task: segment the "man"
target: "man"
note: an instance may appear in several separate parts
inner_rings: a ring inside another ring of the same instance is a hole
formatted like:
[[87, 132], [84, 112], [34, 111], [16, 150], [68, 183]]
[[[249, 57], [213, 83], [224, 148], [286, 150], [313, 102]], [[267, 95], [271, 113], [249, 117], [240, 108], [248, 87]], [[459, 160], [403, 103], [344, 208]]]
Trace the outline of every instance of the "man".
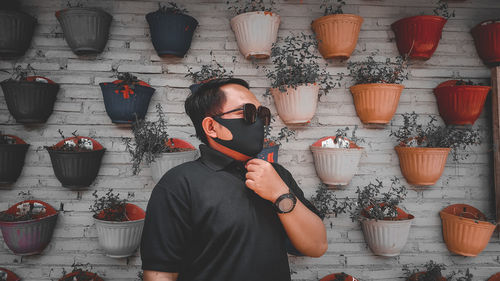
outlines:
[[175, 280], [182, 281], [291, 281], [286, 246], [287, 236], [297, 250], [307, 256], [320, 257], [327, 251], [326, 230], [314, 207], [307, 201], [290, 173], [279, 164], [272, 164], [254, 157], [262, 150], [265, 126], [270, 122], [270, 111], [261, 105], [244, 80], [231, 78], [213, 80], [203, 83], [186, 99], [185, 108], [193, 123], [197, 136], [204, 144], [200, 145], [201, 156], [198, 160], [182, 164], [168, 171], [155, 187], [148, 204], [141, 246], [142, 267], [145, 281]]

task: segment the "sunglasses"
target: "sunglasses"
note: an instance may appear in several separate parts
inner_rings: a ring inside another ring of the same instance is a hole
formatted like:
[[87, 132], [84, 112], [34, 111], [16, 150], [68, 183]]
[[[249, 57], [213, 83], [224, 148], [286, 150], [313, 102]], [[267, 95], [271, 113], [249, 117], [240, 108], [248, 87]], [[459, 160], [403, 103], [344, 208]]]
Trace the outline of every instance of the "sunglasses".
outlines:
[[270, 110], [267, 107], [263, 106], [259, 106], [257, 109], [254, 104], [250, 103], [245, 103], [242, 107], [235, 109], [219, 114], [218, 114], [213, 117], [219, 117], [226, 114], [233, 113], [231, 112], [243, 111], [243, 117], [245, 121], [249, 124], [251, 124], [255, 123], [257, 117], [258, 117], [263, 121], [265, 126], [267, 126], [270, 124], [271, 114]]

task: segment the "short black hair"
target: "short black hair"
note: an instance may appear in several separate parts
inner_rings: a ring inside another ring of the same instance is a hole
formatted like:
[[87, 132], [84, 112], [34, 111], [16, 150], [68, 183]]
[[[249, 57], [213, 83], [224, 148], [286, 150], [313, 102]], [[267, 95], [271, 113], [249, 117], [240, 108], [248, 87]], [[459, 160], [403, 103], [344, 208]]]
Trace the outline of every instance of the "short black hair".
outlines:
[[185, 102], [185, 111], [192, 120], [196, 133], [197, 138], [201, 140], [203, 143], [208, 144], [208, 142], [204, 131], [202, 127], [202, 122], [205, 117], [220, 114], [222, 106], [226, 100], [225, 93], [220, 88], [225, 85], [230, 84], [237, 84], [245, 87], [249, 90], [249, 84], [245, 80], [237, 78], [222, 78], [218, 79], [214, 79], [196, 84], [190, 86], [191, 93], [187, 98]]

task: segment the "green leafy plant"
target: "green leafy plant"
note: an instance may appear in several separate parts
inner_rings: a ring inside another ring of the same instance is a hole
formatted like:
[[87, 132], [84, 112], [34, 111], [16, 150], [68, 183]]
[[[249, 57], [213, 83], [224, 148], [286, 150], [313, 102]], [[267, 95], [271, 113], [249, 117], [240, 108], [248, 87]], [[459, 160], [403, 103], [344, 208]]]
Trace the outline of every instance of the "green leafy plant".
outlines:
[[158, 3], [159, 8], [158, 9], [159, 12], [164, 13], [184, 14], [188, 14], [188, 10], [179, 6], [174, 2], [168, 2], [168, 4], [167, 5], [163, 5], [160, 3]]
[[333, 216], [335, 217], [339, 214], [346, 213], [351, 207], [350, 198], [340, 199], [334, 194], [333, 190], [329, 190], [325, 184], [319, 184], [316, 190], [316, 194], [311, 198], [311, 203], [316, 207], [320, 214], [320, 218], [325, 218]]
[[422, 268], [418, 268], [410, 269], [408, 265], [403, 265], [403, 271], [407, 280], [412, 281], [440, 281], [444, 278], [449, 281], [472, 281], [473, 276], [470, 272], [469, 269], [450, 272], [451, 273], [444, 277], [442, 271], [446, 270], [447, 267], [443, 264], [437, 263], [430, 259]]
[[267, 148], [276, 145], [281, 145], [281, 144], [284, 139], [287, 143], [288, 142], [290, 138], [294, 138], [296, 133], [295, 130], [290, 129], [286, 126], [282, 128], [278, 134], [278, 135], [274, 136], [271, 134], [273, 126], [269, 125], [264, 127], [264, 148]]
[[324, 9], [324, 16], [334, 14], [343, 14], [343, 12], [342, 7], [347, 4], [346, 3], [345, 0], [322, 0], [322, 4], [320, 6], [321, 9]]
[[436, 16], [440, 16], [446, 19], [448, 19], [454, 17], [455, 17], [455, 10], [449, 11], [449, 7], [448, 2], [447, 2], [443, 0], [438, 0], [436, 3], [437, 6], [433, 11]]
[[348, 127], [346, 127], [342, 129], [337, 129], [334, 141], [334, 143], [338, 143], [337, 142], [342, 139], [347, 139], [355, 143], [356, 144], [363, 143], [365, 142], [364, 138], [361, 138], [356, 135], [356, 130], [357, 132], [358, 127], [356, 124], [353, 130], [350, 137], [347, 137], [347, 132], [351, 129]]
[[399, 84], [408, 78], [408, 62], [407, 57], [399, 56], [394, 60], [388, 58], [383, 62], [375, 61], [376, 52], [374, 52], [363, 61], [355, 62], [349, 61], [347, 67], [354, 82], [354, 84], [359, 84], [380, 83]]
[[341, 73], [340, 78], [335, 81], [332, 75], [322, 68], [318, 62], [320, 58], [316, 53], [317, 47], [317, 42], [312, 35], [301, 34], [301, 35], [294, 35], [285, 37], [282, 44], [274, 43], [271, 52], [271, 57], [273, 69], [264, 68], [267, 78], [271, 80], [271, 87], [278, 88], [282, 92], [286, 92], [287, 87], [297, 88], [299, 85], [311, 83], [318, 83], [323, 89], [326, 94], [328, 92], [336, 86], [340, 86], [340, 80], [343, 78]]
[[95, 199], [93, 205], [90, 206], [89, 210], [94, 213], [94, 218], [107, 221], [115, 221], [120, 222], [129, 220], [126, 214], [126, 209], [125, 207], [127, 203], [129, 198], [133, 196], [130, 192], [127, 199], [120, 199], [120, 194], [114, 194], [113, 189], [109, 189], [105, 195], [101, 197], [99, 197], [96, 189], [92, 194]]
[[481, 138], [478, 129], [453, 127], [436, 125], [437, 119], [435, 116], [429, 115], [430, 119], [426, 125], [418, 124], [417, 120], [419, 116], [415, 112], [403, 114], [403, 125], [396, 130], [391, 129], [390, 136], [394, 137], [398, 142], [400, 146], [415, 147], [442, 148], [451, 148], [454, 161], [466, 159], [469, 155], [468, 153], [460, 155], [458, 154], [458, 150], [464, 150], [473, 145], [477, 145], [481, 143]]
[[[188, 67], [188, 73], [184, 76], [192, 79], [193, 83], [200, 83], [205, 82], [212, 79], [219, 78], [233, 78], [233, 70], [229, 71], [225, 68], [218, 62], [214, 56], [212, 51], [210, 51], [211, 59], [211, 63], [202, 65], [200, 70], [194, 72], [192, 67]], [[233, 56], [233, 63], [236, 63], [236, 58], [237, 57]]]
[[267, 12], [271, 12], [275, 4], [275, 0], [229, 0], [225, 2], [228, 6], [228, 10], [237, 15], [249, 12], [263, 11]]

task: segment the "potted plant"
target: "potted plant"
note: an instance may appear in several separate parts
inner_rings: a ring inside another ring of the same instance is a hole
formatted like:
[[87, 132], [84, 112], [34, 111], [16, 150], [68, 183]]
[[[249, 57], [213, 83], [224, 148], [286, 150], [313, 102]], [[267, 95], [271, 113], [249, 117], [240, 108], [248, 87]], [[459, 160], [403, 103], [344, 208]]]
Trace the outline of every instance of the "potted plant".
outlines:
[[437, 6], [434, 10], [434, 15], [420, 15], [401, 19], [393, 23], [391, 27], [395, 34], [398, 50], [401, 55], [408, 55], [411, 59], [427, 60], [434, 54], [442, 35], [442, 29], [449, 18], [455, 16], [454, 11], [449, 11], [447, 2], [443, 0], [437, 0]]
[[421, 268], [410, 269], [407, 265], [403, 265], [403, 271], [405, 274], [406, 280], [411, 281], [450, 281], [454, 280], [459, 281], [472, 281], [473, 276], [467, 267], [465, 272], [461, 270], [451, 272], [444, 277], [442, 271], [446, 270], [446, 265], [437, 263], [431, 260]]
[[140, 119], [144, 119], [152, 96], [155, 91], [155, 89], [145, 82], [140, 80], [135, 76], [127, 72], [123, 73], [115, 73], [116, 80], [110, 83], [104, 82], [99, 84], [103, 95], [106, 111], [113, 123], [122, 124], [131, 124], [136, 118]]
[[159, 56], [171, 56], [184, 57], [190, 47], [194, 31], [198, 25], [198, 21], [187, 14], [187, 10], [179, 7], [173, 2], [169, 2], [167, 6], [162, 6], [159, 2], [159, 10], [146, 14], [146, 19], [150, 28], [152, 43]]
[[[199, 69], [195, 71], [192, 67], [187, 67], [187, 74], [184, 76], [191, 79], [194, 84], [189, 88], [193, 91], [196, 88], [202, 83], [215, 78], [233, 78], [233, 70], [228, 70], [220, 63], [216, 59], [211, 50], [210, 52], [211, 60], [210, 64], [206, 64], [202, 65]], [[233, 65], [236, 61], [236, 57], [233, 57]]]
[[357, 62], [349, 62], [347, 67], [354, 81], [355, 85], [350, 87], [357, 113], [362, 122], [366, 124], [385, 124], [389, 123], [396, 111], [402, 91], [404, 87], [401, 83], [408, 78], [407, 68], [408, 66], [406, 57], [398, 56], [393, 62], [389, 57], [383, 62], [376, 61], [374, 57], [377, 53], [372, 53], [366, 60]]
[[347, 59], [350, 57], [356, 46], [361, 26], [363, 22], [363, 18], [357, 15], [351, 14], [344, 14], [342, 8], [347, 3], [343, 0], [323, 0], [320, 8], [324, 9], [324, 15], [321, 17], [313, 21], [311, 25], [318, 41], [319, 51], [325, 59], [334, 58]]
[[24, 12], [20, 11], [20, 3], [17, 1], [3, 1], [4, 3], [0, 4], [0, 57], [16, 57], [24, 55], [30, 45], [34, 32], [37, 21], [34, 17]]
[[351, 137], [347, 139], [348, 126], [344, 129], [338, 129], [335, 136], [328, 136], [320, 139], [310, 146], [312, 153], [317, 174], [323, 183], [330, 186], [341, 185], [347, 185], [351, 180], [357, 171], [363, 149], [356, 144], [363, 142], [363, 139], [357, 137], [356, 135], [357, 125], [352, 131]]
[[0, 268], [0, 281], [20, 281], [21, 279], [15, 274], [11, 271], [4, 268]]
[[489, 222], [484, 214], [477, 209], [469, 205], [463, 204], [454, 204], [445, 208], [439, 213], [442, 221], [443, 233], [444, 240], [449, 251], [464, 256], [476, 256], [485, 249], [496, 227], [496, 223]]
[[0, 83], [2, 88], [7, 105], [8, 110], [19, 123], [45, 123], [52, 113], [57, 94], [59, 90], [59, 85], [47, 78], [41, 76], [37, 76], [34, 69], [28, 64], [25, 69], [20, 65], [16, 66], [11, 74], [11, 78], [5, 80]]
[[449, 80], [440, 84], [433, 90], [436, 97], [440, 114], [447, 125], [473, 125], [481, 113], [487, 96], [491, 88], [492, 87], [479, 85], [471, 81], [457, 80]]
[[61, 130], [58, 131], [63, 140], [52, 146], [45, 147], [50, 156], [54, 172], [57, 178], [62, 184], [63, 187], [72, 188], [78, 188], [90, 186], [97, 176], [105, 150], [102, 145], [95, 140], [89, 137], [83, 137], [76, 135], [76, 131], [71, 134], [74, 136], [66, 138]]
[[24, 165], [26, 153], [29, 147], [29, 144], [26, 144], [23, 140], [18, 137], [11, 135], [5, 135], [0, 132], [0, 184], [7, 184], [14, 183], [19, 177], [22, 171]]
[[471, 31], [475, 44], [477, 52], [479, 56], [486, 65], [491, 66], [496, 66], [500, 65], [500, 47], [497, 43], [500, 39], [500, 20], [491, 20], [484, 21], [476, 25]]
[[316, 59], [320, 59], [314, 52], [318, 44], [311, 35], [302, 34], [295, 36], [288, 36], [283, 39], [284, 43], [280, 45], [274, 44], [271, 53], [273, 69], [264, 68], [266, 73], [267, 78], [271, 80], [271, 88], [269, 91], [273, 96], [278, 113], [283, 122], [287, 124], [296, 124], [309, 123], [315, 113], [317, 105], [320, 87], [323, 89], [323, 93], [327, 93], [340, 83], [333, 80], [333, 76], [320, 66]]
[[110, 14], [99, 8], [90, 8], [84, 7], [80, 4], [73, 6], [68, 2], [68, 8], [56, 12], [55, 15], [61, 25], [66, 41], [72, 50], [76, 55], [97, 54], [102, 52], [108, 40], [110, 26], [113, 18]]
[[84, 265], [76, 264], [74, 262], [72, 272], [66, 274], [66, 272], [63, 268], [63, 275], [65, 275], [58, 280], [59, 281], [103, 281], [103, 279], [95, 273], [79, 268]]
[[271, 163], [278, 163], [278, 156], [279, 148], [281, 145], [281, 143], [284, 139], [287, 143], [289, 139], [295, 136], [295, 131], [290, 129], [286, 126], [281, 129], [277, 136], [272, 136], [271, 134], [273, 127], [270, 125], [264, 127], [264, 144], [263, 149], [257, 156], [257, 158], [265, 160]]
[[114, 194], [112, 188], [104, 196], [100, 197], [97, 194], [97, 190], [92, 194], [95, 198], [94, 204], [90, 206], [90, 211], [94, 213], [93, 217], [96, 225], [99, 243], [100, 247], [103, 248], [107, 256], [114, 258], [123, 258], [133, 255], [140, 243], [144, 223], [145, 211], [136, 205], [129, 203], [127, 199], [120, 200], [120, 194]]
[[265, 59], [270, 57], [272, 45], [277, 41], [277, 35], [280, 23], [280, 16], [272, 12], [273, 7], [275, 3], [274, 0], [227, 0], [228, 10], [233, 12], [236, 15], [230, 20], [231, 27], [234, 32], [240, 52], [247, 59]]
[[36, 200], [27, 200], [15, 204], [5, 211], [0, 212], [0, 226], [4, 241], [12, 252], [17, 255], [32, 255], [41, 253], [50, 242], [57, 220], [59, 212], [50, 205], [42, 201]]
[[343, 272], [339, 273], [330, 274], [320, 279], [320, 281], [359, 281], [356, 278]]
[[417, 124], [418, 115], [413, 112], [403, 114], [404, 124], [394, 132], [391, 128], [390, 136], [393, 136], [399, 143], [395, 148], [399, 158], [401, 172], [409, 184], [420, 186], [427, 186], [434, 185], [441, 176], [443, 172], [449, 152], [452, 150], [453, 160], [466, 159], [468, 154], [458, 155], [458, 149], [465, 149], [470, 146], [479, 144], [481, 140], [478, 130], [470, 128], [466, 129], [460, 129], [456, 128], [439, 126], [434, 123], [438, 120], [434, 116], [430, 116], [427, 125]]
[[196, 149], [192, 145], [185, 141], [175, 138], [170, 138], [167, 131], [167, 124], [164, 113], [160, 104], [156, 106], [158, 117], [157, 121], [138, 120], [132, 124], [132, 132], [136, 143], [132, 143], [132, 138], [122, 138], [127, 150], [130, 154], [132, 158], [132, 166], [134, 176], [140, 172], [140, 164], [144, 162], [151, 165], [151, 171], [154, 182], [157, 183], [166, 172], [172, 168], [185, 162], [195, 160], [198, 154]]

